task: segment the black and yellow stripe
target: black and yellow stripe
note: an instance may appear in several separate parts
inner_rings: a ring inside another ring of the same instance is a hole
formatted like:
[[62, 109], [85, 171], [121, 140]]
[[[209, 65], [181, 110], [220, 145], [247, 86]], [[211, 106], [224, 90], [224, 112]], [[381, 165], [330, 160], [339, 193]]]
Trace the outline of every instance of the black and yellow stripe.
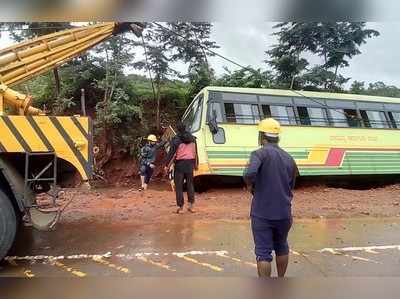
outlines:
[[0, 116], [0, 152], [19, 153], [30, 152], [28, 153], [43, 152], [50, 152], [56, 154], [58, 158], [64, 159], [73, 165], [79, 172], [84, 180], [90, 179], [92, 170], [92, 138], [93, 138], [90, 118], [84, 117], [62, 117], [40, 116]]
[[5, 152], [6, 152], [6, 150], [0, 141], [0, 153]]

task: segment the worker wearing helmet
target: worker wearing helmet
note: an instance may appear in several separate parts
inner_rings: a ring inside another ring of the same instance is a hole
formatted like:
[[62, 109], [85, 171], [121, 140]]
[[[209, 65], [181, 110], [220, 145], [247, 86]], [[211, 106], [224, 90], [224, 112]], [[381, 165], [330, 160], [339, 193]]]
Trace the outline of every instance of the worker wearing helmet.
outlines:
[[140, 150], [140, 156], [139, 161], [140, 167], [139, 172], [141, 180], [141, 186], [138, 191], [147, 190], [148, 185], [153, 174], [155, 167], [156, 154], [158, 149], [165, 145], [165, 142], [157, 143], [157, 137], [152, 134], [146, 138], [147, 142]]
[[258, 275], [261, 277], [270, 277], [271, 273], [272, 251], [275, 251], [278, 277], [282, 277], [285, 275], [288, 263], [289, 246], [287, 240], [288, 234], [292, 224], [291, 203], [293, 196], [292, 191], [298, 171], [296, 164], [293, 158], [278, 146], [281, 130], [279, 122], [272, 118], [268, 118], [261, 121], [258, 127], [259, 141], [261, 148], [255, 151], [251, 154], [250, 163], [244, 174], [244, 178], [253, 195], [251, 210], [251, 223], [255, 246], [255, 252], [257, 261]]

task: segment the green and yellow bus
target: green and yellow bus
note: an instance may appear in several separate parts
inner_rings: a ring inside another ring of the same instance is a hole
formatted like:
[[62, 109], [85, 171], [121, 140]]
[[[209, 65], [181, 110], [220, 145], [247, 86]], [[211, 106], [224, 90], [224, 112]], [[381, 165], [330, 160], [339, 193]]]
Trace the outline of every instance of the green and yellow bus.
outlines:
[[182, 120], [197, 139], [199, 158], [199, 168], [195, 176], [242, 176], [249, 159], [250, 153], [258, 147], [257, 123], [263, 118], [272, 117], [278, 120], [282, 126], [281, 140], [280, 144], [297, 162], [301, 176], [383, 175], [400, 173], [400, 99], [396, 98], [347, 94], [285, 90], [218, 87], [206, 87], [197, 95], [184, 114]]

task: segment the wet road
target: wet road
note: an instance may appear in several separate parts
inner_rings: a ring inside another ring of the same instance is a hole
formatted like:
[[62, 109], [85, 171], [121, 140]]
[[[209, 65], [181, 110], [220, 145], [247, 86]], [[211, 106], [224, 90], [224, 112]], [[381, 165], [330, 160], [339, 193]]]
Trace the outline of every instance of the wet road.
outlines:
[[[15, 249], [0, 267], [0, 277], [90, 277], [94, 276], [143, 277], [186, 276], [256, 277], [256, 271], [253, 252], [253, 243], [248, 221], [220, 222], [198, 222], [193, 218], [180, 218], [172, 225], [157, 224], [140, 226], [104, 225], [90, 223], [77, 225], [59, 225], [56, 231], [47, 233], [26, 229], [19, 239]], [[288, 276], [303, 277], [358, 276], [400, 276], [400, 218], [373, 219], [361, 218], [359, 219], [338, 219], [296, 220], [290, 236], [291, 254]]]

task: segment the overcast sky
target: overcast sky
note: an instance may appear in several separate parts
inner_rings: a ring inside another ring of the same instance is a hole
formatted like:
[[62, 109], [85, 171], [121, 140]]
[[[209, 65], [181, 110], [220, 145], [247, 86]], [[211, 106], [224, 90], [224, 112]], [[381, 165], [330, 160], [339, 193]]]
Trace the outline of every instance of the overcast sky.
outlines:
[[[394, 22], [392, 23], [367, 23], [368, 28], [377, 30], [382, 34], [378, 37], [368, 39], [367, 43], [362, 45], [360, 49], [362, 53], [351, 60], [349, 68], [342, 68], [341, 73], [346, 77], [352, 77], [351, 81], [356, 80], [368, 82], [382, 81], [388, 84], [400, 85], [400, 22]], [[239, 23], [215, 23], [212, 37], [221, 47], [218, 52], [244, 65], [250, 65], [254, 67], [264, 67], [263, 62], [265, 58], [265, 51], [272, 45], [276, 43], [276, 39], [270, 35], [274, 31], [273, 27], [274, 23], [262, 23], [244, 24]], [[211, 62], [219, 75], [222, 71], [224, 64], [230, 68], [234, 68], [234, 66], [228, 62], [223, 61], [219, 58], [213, 58]], [[313, 59], [314, 63], [319, 59]]]
[[[367, 43], [361, 46], [362, 54], [355, 57], [350, 61], [350, 67], [342, 69], [341, 72], [345, 77], [352, 77], [351, 81], [356, 80], [368, 82], [382, 81], [387, 84], [391, 84], [400, 86], [400, 51], [398, 47], [400, 46], [400, 22], [385, 23], [367, 23], [368, 27], [378, 30], [381, 34], [379, 37], [368, 39]], [[243, 65], [250, 65], [255, 68], [265, 68], [265, 63], [262, 61], [266, 58], [264, 52], [272, 45], [276, 43], [276, 39], [272, 36], [274, 23], [267, 22], [251, 23], [227, 23], [215, 23], [213, 28], [212, 37], [220, 47], [217, 52]], [[220, 58], [214, 57], [209, 60], [218, 75], [222, 75], [224, 65], [232, 70], [236, 68], [234, 65]], [[0, 40], [0, 47], [2, 48], [12, 43], [3, 31]], [[185, 72], [188, 66], [181, 65], [176, 65], [177, 69]], [[314, 63], [318, 62], [318, 59], [313, 59]]]

